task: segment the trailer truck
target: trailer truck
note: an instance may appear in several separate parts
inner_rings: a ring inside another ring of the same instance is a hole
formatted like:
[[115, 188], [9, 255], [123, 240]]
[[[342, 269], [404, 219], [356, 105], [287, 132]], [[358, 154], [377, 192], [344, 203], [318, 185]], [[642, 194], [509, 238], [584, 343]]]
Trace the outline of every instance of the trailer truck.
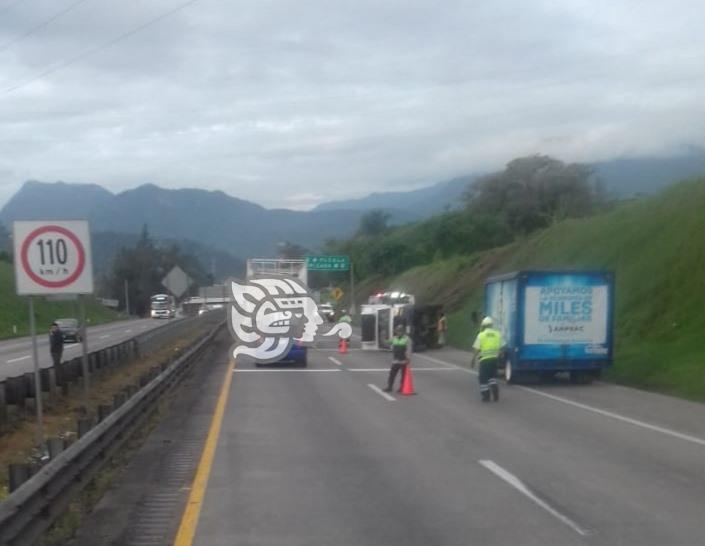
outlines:
[[[247, 280], [258, 277], [275, 277], [283, 275], [292, 277], [298, 279], [302, 284], [308, 288], [307, 279], [307, 265], [306, 260], [284, 259], [268, 259], [252, 258], [247, 260]], [[295, 342], [290, 348], [289, 352], [278, 362], [290, 362], [303, 367], [307, 367], [307, 347], [301, 343]], [[259, 366], [262, 364], [258, 363], [255, 365]]]
[[505, 380], [513, 382], [529, 375], [552, 376], [559, 372], [568, 372], [572, 381], [587, 382], [599, 377], [603, 369], [612, 364], [613, 351], [614, 274], [606, 271], [520, 271], [487, 279], [485, 286], [485, 314], [493, 318], [496, 327], [502, 334], [505, 345], [502, 357]]

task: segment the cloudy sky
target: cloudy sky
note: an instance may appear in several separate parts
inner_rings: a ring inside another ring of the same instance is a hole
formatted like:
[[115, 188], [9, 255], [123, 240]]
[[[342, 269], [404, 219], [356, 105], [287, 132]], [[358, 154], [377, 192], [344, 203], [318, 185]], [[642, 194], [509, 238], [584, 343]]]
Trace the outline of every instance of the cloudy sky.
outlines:
[[363, 195], [373, 191], [410, 189], [457, 175], [500, 168], [506, 161], [523, 154], [548, 153], [566, 160], [590, 161], [625, 156], [677, 154], [689, 145], [705, 146], [705, 3], [701, 0], [426, 0], [0, 0], [0, 207], [28, 179], [98, 183], [115, 192], [149, 182], [163, 186], [216, 189], [269, 206], [307, 208], [326, 200]]

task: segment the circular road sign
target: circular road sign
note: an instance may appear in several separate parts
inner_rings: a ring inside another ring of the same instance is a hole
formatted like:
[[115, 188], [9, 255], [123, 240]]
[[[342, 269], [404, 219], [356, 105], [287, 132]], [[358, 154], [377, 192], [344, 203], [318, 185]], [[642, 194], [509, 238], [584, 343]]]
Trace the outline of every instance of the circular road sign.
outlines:
[[68, 287], [82, 275], [86, 264], [86, 252], [80, 239], [73, 231], [58, 225], [45, 225], [35, 229], [27, 235], [22, 244], [20, 255], [21, 265], [24, 272], [31, 280], [43, 287], [50, 289], [59, 289]]

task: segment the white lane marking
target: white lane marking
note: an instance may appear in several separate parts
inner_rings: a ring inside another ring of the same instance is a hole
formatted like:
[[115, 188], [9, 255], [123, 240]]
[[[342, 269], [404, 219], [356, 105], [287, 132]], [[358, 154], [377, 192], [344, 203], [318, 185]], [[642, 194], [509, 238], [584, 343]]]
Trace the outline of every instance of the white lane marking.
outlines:
[[339, 372], [342, 370], [336, 369], [237, 369], [237, 368], [233, 370], [233, 373], [295, 373], [293, 372], [300, 373], [325, 372]]
[[396, 401], [396, 399], [392, 396], [385, 392], [377, 386], [373, 384], [368, 384], [368, 387], [378, 394], [384, 398], [389, 401]]
[[513, 487], [549, 513], [582, 536], [587, 536], [591, 534], [589, 530], [584, 528], [560, 512], [538, 497], [518, 478], [497, 464], [490, 460], [479, 460], [478, 462], [487, 469]]
[[79, 344], [75, 344], [70, 346], [66, 348], [65, 347], [65, 351], [78, 349], [82, 346]]
[[342, 366], [342, 362], [341, 362], [337, 359], [333, 357], [328, 357], [329, 360], [338, 366]]
[[436, 363], [472, 374], [477, 376], [478, 372], [477, 371], [466, 368], [449, 362], [432, 357], [427, 356], [422, 354], [414, 354], [414, 358], [419, 357], [428, 360], [428, 361]]
[[99, 339], [105, 339], [111, 337], [111, 335], [110, 334], [106, 334], [101, 336], [100, 335]]
[[705, 446], [705, 439], [693, 436], [670, 429], [635, 419], [619, 414], [604, 410], [591, 406], [553, 395], [529, 387], [521, 386], [516, 387], [520, 389], [559, 402], [566, 404], [607, 417], [660, 433], [703, 446]]
[[[456, 369], [447, 367], [446, 368], [430, 367], [416, 367], [412, 366], [412, 372], [420, 371], [424, 372], [429, 371], [457, 371]], [[355, 372], [383, 372], [388, 373], [390, 369], [382, 368], [347, 368], [346, 371]]]
[[131, 333], [132, 331], [132, 329], [129, 329], [125, 330], [125, 333]]
[[24, 360], [31, 358], [31, 355], [27, 355], [25, 356], [12, 359], [6, 361], [6, 363], [12, 363]]
[[[513, 387], [521, 390], [581, 409], [606, 417], [620, 421], [649, 430], [667, 435], [699, 445], [705, 446], [705, 439], [683, 433], [664, 427], [659, 426], [635, 419], [616, 413], [547, 393], [530, 387], [516, 385]], [[423, 355], [415, 355], [431, 361], [450, 366], [477, 375], [477, 372], [445, 361]]]

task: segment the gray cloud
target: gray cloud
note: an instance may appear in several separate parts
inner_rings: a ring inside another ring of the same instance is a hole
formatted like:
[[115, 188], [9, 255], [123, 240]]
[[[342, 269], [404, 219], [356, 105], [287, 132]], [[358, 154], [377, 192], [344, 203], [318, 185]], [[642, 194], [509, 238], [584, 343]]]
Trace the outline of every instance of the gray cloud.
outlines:
[[[168, 187], [193, 186], [220, 190], [270, 206], [309, 207], [319, 201], [426, 184], [452, 175], [493, 169], [519, 154], [543, 152], [571, 160], [591, 161], [624, 155], [673, 154], [689, 145], [705, 145], [705, 74], [701, 68], [705, 39], [700, 27], [705, 8], [701, 0], [677, 0], [667, 3], [616, 0], [611, 2], [502, 0], [496, 2], [399, 0], [342, 2], [266, 0], [250, 1], [199, 0], [184, 10], [111, 47], [12, 92], [0, 94], [0, 204], [27, 178], [101, 183], [116, 192], [149, 181]], [[70, 0], [38, 0], [16, 3], [0, 0], [0, 43], [0, 89], [8, 89], [132, 29], [180, 4], [175, 0], [127, 3], [114, 0], [89, 0], [35, 34], [3, 50], [1, 46], [74, 2]]]

